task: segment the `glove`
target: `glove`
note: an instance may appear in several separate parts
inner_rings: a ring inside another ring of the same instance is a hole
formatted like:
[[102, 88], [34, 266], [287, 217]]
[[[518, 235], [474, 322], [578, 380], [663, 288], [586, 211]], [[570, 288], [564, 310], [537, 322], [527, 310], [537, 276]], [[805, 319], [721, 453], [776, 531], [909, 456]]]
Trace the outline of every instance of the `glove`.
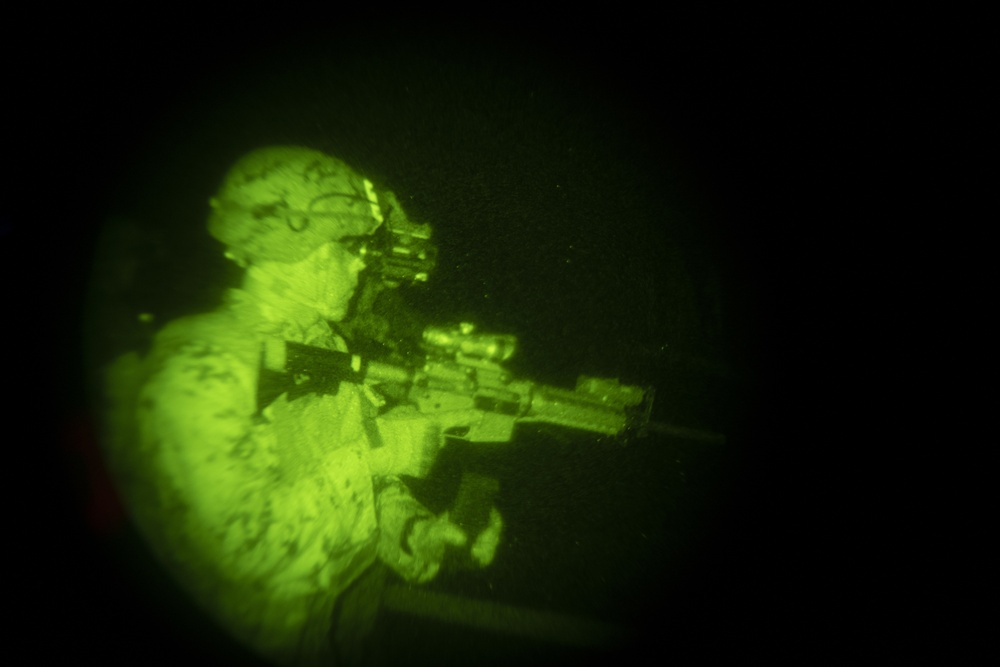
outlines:
[[412, 561], [409, 568], [413, 582], [424, 583], [434, 578], [439, 571], [448, 546], [462, 547], [469, 541], [464, 531], [448, 519], [448, 513], [438, 516], [415, 520], [408, 535], [404, 532], [402, 540], [402, 550], [409, 553]]
[[[467, 535], [459, 526], [450, 521], [448, 512], [436, 517], [431, 517], [414, 522], [412, 531], [408, 537], [404, 535], [404, 551], [408, 548], [414, 561], [414, 569], [417, 573], [414, 582], [423, 583], [434, 578], [440, 570], [448, 546], [463, 547], [468, 543]], [[486, 529], [482, 531], [473, 543], [469, 551], [470, 558], [480, 567], [485, 567], [493, 561], [503, 528], [502, 516], [495, 507], [490, 509], [490, 518]]]
[[502, 517], [494, 506], [490, 511], [489, 523], [476, 539], [470, 549], [470, 555], [473, 561], [481, 567], [489, 565], [493, 560], [500, 541], [503, 525]]
[[498, 545], [503, 527], [502, 516], [492, 503], [499, 490], [499, 480], [490, 476], [468, 471], [463, 474], [454, 503], [450, 512], [451, 519], [469, 534], [477, 536], [467, 554], [454, 559], [454, 565], [460, 568], [484, 567], [492, 562]]

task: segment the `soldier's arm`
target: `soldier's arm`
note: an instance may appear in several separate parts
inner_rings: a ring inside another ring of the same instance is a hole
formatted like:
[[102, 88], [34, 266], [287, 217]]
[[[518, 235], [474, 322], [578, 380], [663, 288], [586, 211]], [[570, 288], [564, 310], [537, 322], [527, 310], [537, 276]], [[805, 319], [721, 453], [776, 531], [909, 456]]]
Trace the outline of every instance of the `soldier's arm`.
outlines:
[[156, 485], [172, 507], [165, 507], [165, 526], [184, 547], [210, 557], [225, 575], [250, 578], [278, 576], [287, 581], [314, 578], [330, 556], [324, 553], [324, 525], [337, 524], [338, 515], [318, 477], [290, 477], [280, 463], [274, 431], [267, 423], [255, 423], [254, 369], [226, 353], [207, 344], [189, 343], [162, 363], [140, 393], [139, 407], [143, 441], [154, 449]]

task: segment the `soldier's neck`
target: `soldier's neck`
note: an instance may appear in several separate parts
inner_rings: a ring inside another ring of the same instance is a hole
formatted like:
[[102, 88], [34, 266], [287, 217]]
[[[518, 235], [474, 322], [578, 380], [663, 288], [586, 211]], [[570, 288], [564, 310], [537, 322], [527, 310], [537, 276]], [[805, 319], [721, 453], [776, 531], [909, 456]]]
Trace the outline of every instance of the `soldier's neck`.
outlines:
[[261, 315], [269, 322], [277, 326], [291, 325], [305, 330], [324, 320], [317, 310], [298, 299], [269, 273], [255, 269], [251, 265], [244, 277], [242, 289], [253, 301]]

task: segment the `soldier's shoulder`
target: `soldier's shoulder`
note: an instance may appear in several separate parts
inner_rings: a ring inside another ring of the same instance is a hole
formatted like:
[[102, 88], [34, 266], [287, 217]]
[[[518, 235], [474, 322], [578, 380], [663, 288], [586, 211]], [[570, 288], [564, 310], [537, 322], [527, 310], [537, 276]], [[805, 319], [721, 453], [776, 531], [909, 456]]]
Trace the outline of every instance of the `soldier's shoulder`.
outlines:
[[227, 310], [182, 317], [167, 324], [155, 337], [151, 356], [160, 358], [183, 353], [219, 356], [228, 356], [249, 364], [255, 363], [260, 353], [261, 339], [254, 331]]

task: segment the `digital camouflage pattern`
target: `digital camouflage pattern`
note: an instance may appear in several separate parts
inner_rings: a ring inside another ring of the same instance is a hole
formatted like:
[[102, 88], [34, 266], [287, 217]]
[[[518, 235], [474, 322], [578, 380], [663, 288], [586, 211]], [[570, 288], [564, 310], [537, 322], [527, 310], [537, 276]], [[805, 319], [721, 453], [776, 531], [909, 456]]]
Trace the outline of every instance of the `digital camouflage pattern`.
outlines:
[[345, 237], [370, 234], [383, 220], [378, 200], [371, 183], [340, 160], [315, 150], [296, 146], [273, 146], [256, 150], [241, 158], [230, 170], [216, 196], [210, 200], [211, 212], [208, 224], [209, 234], [227, 245], [229, 255], [241, 263], [263, 259], [281, 262], [297, 262], [324, 243]]
[[134, 520], [152, 548], [191, 596], [237, 639], [280, 664], [305, 664], [326, 657], [332, 610], [340, 593], [379, 556], [407, 580], [423, 580], [426, 570], [400, 549], [400, 533], [409, 517], [429, 514], [394, 477], [380, 475], [372, 463], [381, 443], [380, 426], [391, 431], [393, 422], [376, 418], [380, 399], [364, 387], [343, 383], [335, 395], [312, 394], [289, 402], [284, 394], [268, 406], [257, 405], [257, 385], [265, 341], [285, 340], [344, 351], [344, 344], [319, 317], [309, 326], [279, 325], [261, 315], [261, 306], [242, 291], [233, 290], [220, 312], [180, 319], [162, 330], [146, 360], [132, 354], [119, 359], [109, 375], [109, 393], [116, 407], [111, 416], [108, 458]]

